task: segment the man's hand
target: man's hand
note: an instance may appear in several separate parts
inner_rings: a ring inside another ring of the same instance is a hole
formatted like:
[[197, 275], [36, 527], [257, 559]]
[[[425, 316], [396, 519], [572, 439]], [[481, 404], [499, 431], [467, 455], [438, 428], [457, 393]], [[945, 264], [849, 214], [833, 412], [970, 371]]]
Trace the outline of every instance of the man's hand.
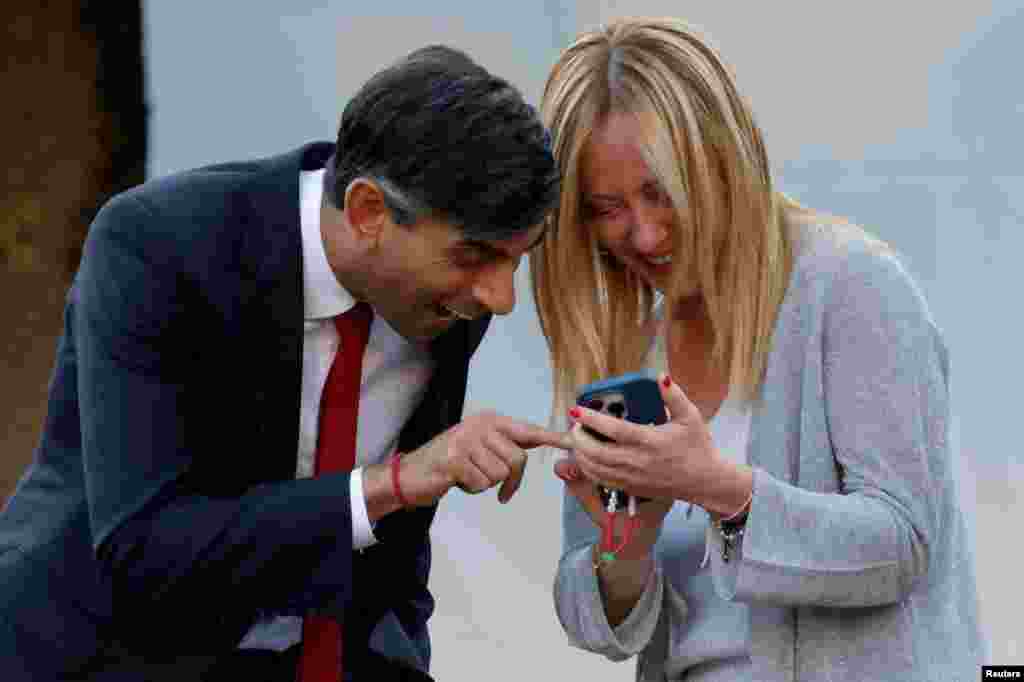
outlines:
[[[461, 423], [439, 435], [420, 448], [402, 456], [399, 474], [400, 485], [404, 496], [412, 506], [428, 506], [434, 504], [454, 486], [475, 495], [502, 483], [497, 497], [501, 503], [507, 502], [519, 488], [525, 469], [528, 449], [546, 445], [565, 449], [570, 443], [567, 435], [488, 411], [467, 417]], [[401, 506], [394, 495], [388, 462], [365, 467], [364, 489], [369, 517], [372, 522]]]

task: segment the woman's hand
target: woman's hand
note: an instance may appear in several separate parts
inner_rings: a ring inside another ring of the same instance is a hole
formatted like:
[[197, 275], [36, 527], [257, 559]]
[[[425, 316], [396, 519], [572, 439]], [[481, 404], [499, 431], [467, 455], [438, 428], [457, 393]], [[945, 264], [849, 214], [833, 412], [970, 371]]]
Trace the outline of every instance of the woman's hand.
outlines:
[[[662, 500], [683, 500], [703, 507], [713, 514], [728, 515], [743, 505], [752, 490], [752, 472], [749, 467], [736, 465], [725, 458], [715, 448], [709, 430], [696, 406], [690, 402], [681, 388], [666, 374], [661, 374], [658, 382], [670, 421], [659, 426], [639, 425], [582, 407], [575, 407], [569, 413], [576, 423], [571, 432], [574, 449], [573, 462], [587, 479], [635, 495]], [[582, 432], [584, 426], [609, 438], [614, 442], [603, 443]], [[592, 500], [583, 505], [591, 512]], [[640, 505], [641, 509], [652, 503]]]
[[[639, 526], [632, 540], [617, 556], [623, 559], [639, 558], [647, 555], [657, 540], [662, 522], [674, 503], [673, 499], [652, 499], [637, 504], [637, 516]], [[570, 457], [556, 462], [554, 469], [556, 475], [565, 482], [568, 490], [580, 503], [598, 528], [602, 528], [606, 520], [606, 512], [598, 491], [597, 484], [584, 476], [574, 458], [571, 454]], [[616, 521], [616, 541], [620, 540], [626, 521], [626, 509], [619, 509]], [[581, 432], [579, 437], [594, 440], [591, 436]]]

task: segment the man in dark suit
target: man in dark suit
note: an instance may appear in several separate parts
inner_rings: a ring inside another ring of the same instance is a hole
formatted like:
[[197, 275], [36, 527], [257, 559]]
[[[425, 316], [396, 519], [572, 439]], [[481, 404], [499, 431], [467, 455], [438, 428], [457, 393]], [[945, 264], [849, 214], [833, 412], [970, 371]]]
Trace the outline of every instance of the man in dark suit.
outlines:
[[[429, 529], [438, 500], [453, 486], [476, 493], [500, 484], [499, 499], [506, 501], [520, 484], [527, 448], [562, 443], [560, 434], [490, 412], [461, 419], [469, 362], [493, 314], [507, 314], [514, 305], [513, 274], [522, 257], [543, 235], [545, 214], [558, 202], [557, 170], [543, 126], [516, 90], [457, 51], [435, 46], [415, 52], [372, 77], [345, 108], [336, 144], [315, 143], [275, 158], [208, 167], [149, 182], [110, 200], [92, 224], [78, 273], [69, 294], [41, 446], [0, 519], [0, 674], [2, 680], [335, 680], [374, 680], [429, 679]], [[351, 419], [350, 462], [340, 469], [321, 460], [328, 428]], [[362, 310], [363, 340], [351, 344], [338, 321]], [[335, 380], [356, 373], [347, 398]], [[318, 673], [325, 651], [341, 663]]]

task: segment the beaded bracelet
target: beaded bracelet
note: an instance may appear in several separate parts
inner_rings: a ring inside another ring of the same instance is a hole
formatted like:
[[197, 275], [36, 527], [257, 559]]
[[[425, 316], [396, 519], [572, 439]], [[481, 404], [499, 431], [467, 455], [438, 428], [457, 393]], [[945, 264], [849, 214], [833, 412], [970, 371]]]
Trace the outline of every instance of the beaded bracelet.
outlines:
[[721, 518], [715, 524], [723, 539], [722, 558], [724, 563], [728, 563], [730, 554], [743, 537], [745, 530], [746, 515], [752, 502], [753, 492], [752, 490], [750, 496], [738, 510], [727, 517]]
[[753, 494], [753, 489], [747, 499], [736, 512], [726, 517], [720, 518], [719, 522], [731, 522], [749, 509], [749, 507], [752, 502]]

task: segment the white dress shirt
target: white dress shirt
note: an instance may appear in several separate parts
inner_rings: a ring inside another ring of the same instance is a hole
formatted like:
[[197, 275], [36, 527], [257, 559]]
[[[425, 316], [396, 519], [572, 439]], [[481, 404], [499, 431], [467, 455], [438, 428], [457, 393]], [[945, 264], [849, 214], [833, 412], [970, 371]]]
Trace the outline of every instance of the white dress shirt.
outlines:
[[[357, 429], [356, 468], [349, 479], [352, 510], [353, 549], [359, 550], [376, 543], [368, 516], [363, 492], [361, 467], [384, 460], [395, 451], [401, 430], [421, 401], [433, 369], [432, 359], [424, 346], [407, 341], [396, 332], [379, 315], [374, 315], [363, 359]], [[314, 471], [321, 395], [336, 353], [344, 351], [332, 319], [353, 307], [357, 301], [338, 281], [328, 264], [321, 234], [320, 213], [324, 170], [300, 172], [300, 210], [303, 266], [304, 322], [301, 405], [296, 478], [311, 477]], [[301, 639], [301, 617], [279, 617], [254, 625], [239, 647], [285, 650]]]

